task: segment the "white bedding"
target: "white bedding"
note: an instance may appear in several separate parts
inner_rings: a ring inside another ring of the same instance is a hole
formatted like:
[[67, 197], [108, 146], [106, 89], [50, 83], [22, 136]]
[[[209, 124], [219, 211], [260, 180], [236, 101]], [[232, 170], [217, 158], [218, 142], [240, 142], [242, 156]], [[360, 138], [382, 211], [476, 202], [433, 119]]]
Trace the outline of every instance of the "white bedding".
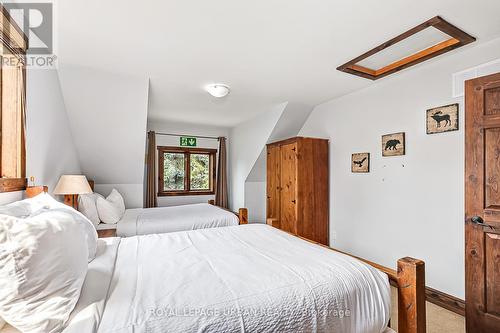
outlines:
[[154, 234], [190, 230], [238, 225], [238, 217], [232, 213], [212, 205], [203, 203], [169, 207], [149, 208], [127, 209], [124, 215], [117, 225], [117, 235], [121, 237], [128, 237], [138, 235]]
[[[89, 263], [87, 272], [81, 292], [80, 297], [62, 333], [87, 333], [97, 332], [97, 328], [104, 312], [104, 308], [114, 270], [118, 247], [120, 240], [119, 238], [103, 238], [98, 240], [97, 245], [97, 251], [95, 259]], [[8, 324], [2, 329], [0, 329], [0, 333], [19, 333], [21, 332]]]
[[[99, 239], [97, 257], [90, 263], [80, 299], [63, 333], [83, 333], [224, 332], [333, 332], [343, 333], [358, 332], [368, 333], [394, 332], [386, 326], [390, 316], [390, 290], [387, 276], [374, 268], [352, 258], [307, 242], [268, 226], [255, 224], [241, 226], [126, 238], [111, 238]], [[8, 325], [2, 332], [15, 332]]]
[[236, 227], [219, 228], [164, 234], [156, 234], [122, 239], [118, 248], [115, 268], [104, 312], [98, 329], [99, 333], [166, 332], [351, 332], [376, 333], [385, 332], [390, 315], [390, 290], [387, 275], [355, 259], [307, 242], [265, 225], [245, 225]]

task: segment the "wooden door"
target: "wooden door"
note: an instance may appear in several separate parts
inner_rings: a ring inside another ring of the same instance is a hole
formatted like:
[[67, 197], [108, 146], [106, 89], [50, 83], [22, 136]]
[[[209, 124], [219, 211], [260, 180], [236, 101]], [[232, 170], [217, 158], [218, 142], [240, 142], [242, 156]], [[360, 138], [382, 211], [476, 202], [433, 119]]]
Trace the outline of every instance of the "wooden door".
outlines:
[[466, 297], [466, 325], [468, 333], [487, 333], [500, 332], [500, 73], [494, 75], [472, 80], [466, 82], [466, 124], [465, 153], [466, 157], [465, 176], [465, 212], [466, 216], [465, 237]]
[[297, 218], [297, 146], [296, 141], [292, 143], [286, 144], [281, 146], [281, 182], [280, 186], [281, 190], [281, 204], [280, 211], [281, 215], [280, 222], [280, 228], [285, 231], [291, 232], [295, 234], [297, 233], [297, 226], [296, 224]]
[[273, 146], [268, 146], [267, 151], [267, 219], [273, 219], [272, 225], [279, 228], [280, 208], [280, 148], [277, 144]]

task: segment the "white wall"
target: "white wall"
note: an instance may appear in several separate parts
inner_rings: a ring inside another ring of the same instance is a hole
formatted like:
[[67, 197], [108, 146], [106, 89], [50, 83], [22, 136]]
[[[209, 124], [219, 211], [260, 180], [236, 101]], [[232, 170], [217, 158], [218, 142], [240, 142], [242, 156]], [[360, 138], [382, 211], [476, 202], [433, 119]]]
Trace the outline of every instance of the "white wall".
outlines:
[[149, 80], [145, 77], [139, 77], [104, 71], [75, 65], [61, 64], [59, 73], [70, 124], [83, 173], [95, 181], [96, 189], [120, 188], [128, 208], [143, 207], [143, 186], [145, 154]]
[[[396, 260], [409, 255], [426, 261], [426, 285], [461, 298], [464, 297], [464, 110], [463, 99], [452, 99], [452, 73], [492, 60], [500, 54], [500, 39], [484, 44], [468, 47], [461, 51], [452, 53], [380, 81], [365, 89], [317, 106], [299, 134], [330, 138], [330, 215], [330, 240], [334, 247], [393, 268]], [[460, 103], [460, 131], [426, 136], [425, 121], [426, 109], [456, 102]], [[381, 157], [381, 135], [401, 131], [406, 132], [407, 144], [406, 157]], [[351, 153], [371, 152], [371, 172], [367, 174], [352, 174], [350, 170]]]
[[[266, 196], [266, 171], [267, 149], [265, 144], [297, 136], [297, 135], [312, 111], [313, 107], [301, 103], [293, 102], [287, 102], [278, 106], [277, 109], [282, 108], [282, 112], [279, 118], [275, 123], [271, 133], [261, 147], [261, 151], [257, 159], [253, 165], [246, 179], [244, 186], [244, 207], [249, 208], [249, 221], [253, 222], [262, 223], [266, 223], [266, 207], [267, 203]], [[262, 121], [266, 121], [265, 118], [256, 117]]]
[[245, 184], [245, 205], [248, 209], [249, 216], [249, 220], [253, 223], [266, 223], [266, 207], [267, 203], [266, 194], [266, 182], [256, 182], [247, 181]]
[[[153, 130], [156, 132], [201, 136], [220, 137], [222, 136], [227, 137], [229, 136], [229, 129], [224, 127], [208, 126], [195, 124], [148, 120], [148, 131]], [[158, 197], [158, 206], [172, 206], [199, 203], [206, 203], [210, 200], [216, 197], [213, 195], [196, 195], [192, 196], [172, 196]], [[156, 140], [157, 146], [179, 146], [179, 137], [171, 136], [163, 136], [157, 135]], [[197, 138], [197, 148], [207, 148], [218, 149], [218, 140]], [[231, 145], [230, 140], [227, 140], [227, 146]]]
[[230, 129], [229, 139], [230, 143], [229, 148], [229, 183], [230, 188], [229, 193], [229, 199], [230, 207], [234, 210], [245, 206], [245, 182], [259, 156], [264, 148], [271, 133], [284, 110], [286, 103], [282, 103], [273, 107], [273, 108], [259, 116]]
[[[58, 77], [56, 70], [40, 69], [34, 69], [28, 68], [27, 75], [27, 121], [26, 125], [27, 145], [27, 177], [34, 176], [37, 185], [48, 185], [49, 191], [53, 190], [61, 174], [80, 174], [80, 167], [69, 125]], [[22, 199], [22, 192], [0, 193], [0, 205]]]

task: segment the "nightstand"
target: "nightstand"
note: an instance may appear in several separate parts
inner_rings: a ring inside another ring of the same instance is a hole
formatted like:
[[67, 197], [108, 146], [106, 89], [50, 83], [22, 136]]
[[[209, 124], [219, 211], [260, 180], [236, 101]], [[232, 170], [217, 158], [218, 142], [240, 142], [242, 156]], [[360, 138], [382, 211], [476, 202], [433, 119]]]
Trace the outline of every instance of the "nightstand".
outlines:
[[116, 231], [117, 225], [115, 224], [109, 224], [101, 223], [96, 227], [97, 233], [99, 238], [114, 237], [116, 237]]

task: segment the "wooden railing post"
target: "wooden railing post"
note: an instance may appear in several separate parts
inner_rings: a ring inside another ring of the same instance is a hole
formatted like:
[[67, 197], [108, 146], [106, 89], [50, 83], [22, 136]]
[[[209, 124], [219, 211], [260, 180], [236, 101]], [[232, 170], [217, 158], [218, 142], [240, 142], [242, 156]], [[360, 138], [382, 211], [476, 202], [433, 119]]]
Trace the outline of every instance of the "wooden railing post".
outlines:
[[241, 225], [244, 224], [248, 224], [248, 209], [246, 208], [240, 208], [239, 211], [238, 215], [240, 223], [239, 221], [240, 226]]
[[397, 266], [398, 287], [398, 333], [425, 333], [426, 331], [425, 276], [425, 263], [420, 260], [408, 257], [398, 260]]

